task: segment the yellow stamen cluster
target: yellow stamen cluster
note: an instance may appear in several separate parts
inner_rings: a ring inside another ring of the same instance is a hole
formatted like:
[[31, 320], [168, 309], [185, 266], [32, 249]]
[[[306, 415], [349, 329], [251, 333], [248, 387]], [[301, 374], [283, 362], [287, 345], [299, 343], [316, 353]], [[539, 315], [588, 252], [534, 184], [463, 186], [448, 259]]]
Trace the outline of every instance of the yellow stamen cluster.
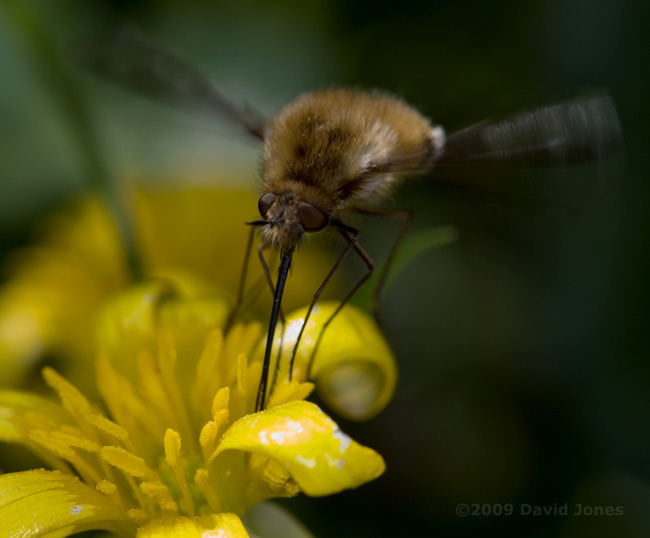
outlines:
[[[292, 382], [285, 367], [279, 369], [271, 384], [265, 411], [253, 413], [264, 353], [262, 331], [258, 324], [236, 325], [224, 333], [221, 329], [228, 315], [227, 303], [182, 279], [159, 277], [128, 290], [107, 304], [98, 322], [97, 384], [105, 410], [91, 403], [75, 386], [49, 367], [44, 370], [45, 381], [59, 394], [61, 405], [25, 392], [0, 391], [0, 441], [24, 444], [54, 470], [32, 470], [0, 475], [0, 525], [10, 536], [62, 535], [94, 529], [110, 530], [127, 537], [150, 538], [215, 535], [242, 538], [248, 535], [240, 520], [251, 506], [266, 498], [295, 495], [300, 491], [313, 496], [327, 495], [356, 487], [379, 476], [386, 466], [380, 455], [349, 438], [317, 405], [303, 400], [314, 387], [304, 381], [309, 353], [298, 356]], [[392, 391], [395, 378], [394, 360], [375, 327], [358, 312], [345, 310], [321, 347], [313, 370], [333, 388], [333, 401], [346, 408], [346, 402], [354, 402], [352, 417], [363, 417], [378, 410]], [[368, 392], [361, 376], [343, 378], [335, 373], [351, 360], [361, 372], [373, 367], [379, 374]], [[321, 330], [317, 320], [327, 319], [327, 310], [314, 314], [311, 332]], [[315, 340], [311, 333], [305, 345]]]
[[[196, 367], [193, 383], [189, 389], [178, 382], [178, 364], [174, 339], [169, 329], [159, 329], [157, 354], [143, 351], [138, 359], [139, 386], [135, 387], [127, 377], [119, 373], [111, 360], [105, 356], [99, 358], [97, 367], [99, 388], [113, 421], [95, 407], [71, 384], [51, 368], [44, 369], [44, 379], [58, 394], [70, 418], [67, 424], [57, 423], [38, 413], [25, 414], [23, 424], [32, 443], [55, 459], [54, 464], [62, 471], [69, 472], [73, 469], [84, 482], [93, 486], [123, 510], [138, 526], [156, 518], [184, 515], [191, 517], [212, 512], [234, 511], [241, 514], [251, 505], [265, 497], [295, 495], [299, 489], [283, 467], [266, 457], [241, 453], [219, 453], [219, 443], [225, 431], [237, 419], [252, 411], [261, 363], [248, 364], [247, 352], [257, 340], [260, 330], [258, 325], [237, 325], [224, 336], [221, 330], [214, 330], [208, 338]], [[282, 384], [272, 396], [273, 404], [304, 398], [311, 390], [311, 384], [294, 382]], [[234, 491], [233, 480], [238, 481], [240, 491]]]

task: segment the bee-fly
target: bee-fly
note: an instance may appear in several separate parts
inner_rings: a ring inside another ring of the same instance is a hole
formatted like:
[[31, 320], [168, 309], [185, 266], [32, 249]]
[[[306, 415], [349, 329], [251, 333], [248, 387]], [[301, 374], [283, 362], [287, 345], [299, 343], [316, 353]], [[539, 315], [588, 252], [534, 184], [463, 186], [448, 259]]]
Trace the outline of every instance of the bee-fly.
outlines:
[[[157, 48], [132, 27], [126, 26], [108, 46], [84, 48], [84, 62], [90, 71], [146, 96], [224, 121], [263, 144], [262, 178], [264, 187], [258, 205], [261, 218], [251, 223], [259, 232], [263, 248], [268, 246], [280, 252], [279, 271], [274, 296], [261, 378], [256, 403], [256, 412], [265, 406], [273, 341], [280, 312], [283, 292], [295, 249], [307, 235], [333, 226], [346, 238], [347, 245], [315, 294], [306, 315], [291, 358], [290, 376], [300, 337], [313, 307], [325, 286], [346, 256], [354, 250], [366, 264], [368, 271], [346, 296], [321, 332], [373, 271], [375, 265], [357, 241], [361, 232], [343, 222], [347, 213], [354, 212], [399, 217], [404, 221], [398, 241], [403, 237], [410, 221], [410, 213], [380, 209], [376, 206], [403, 179], [437, 170], [444, 165], [465, 161], [527, 166], [538, 165], [564, 165], [595, 160], [621, 148], [622, 137], [615, 109], [607, 94], [598, 94], [518, 114], [500, 121], [485, 121], [450, 135], [400, 99], [381, 92], [337, 89], [305, 93], [289, 103], [267, 122], [247, 108], [238, 108], [222, 96], [205, 77], [170, 54]], [[374, 294], [380, 289], [395, 251], [393, 246]]]

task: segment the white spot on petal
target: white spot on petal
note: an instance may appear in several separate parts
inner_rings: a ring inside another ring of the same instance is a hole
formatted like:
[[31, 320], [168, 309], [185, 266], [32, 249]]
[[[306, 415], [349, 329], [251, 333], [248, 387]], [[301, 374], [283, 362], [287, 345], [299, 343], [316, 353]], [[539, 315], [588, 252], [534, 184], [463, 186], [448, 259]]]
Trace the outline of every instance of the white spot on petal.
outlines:
[[83, 510], [83, 506], [77, 505], [76, 505], [71, 508], [71, 514], [73, 515], [77, 515]]
[[301, 422], [291, 420], [287, 422], [287, 427], [295, 429], [296, 433], [297, 433], [299, 434], [303, 432], [303, 428]]
[[300, 464], [310, 469], [315, 467], [316, 466], [316, 462], [315, 458], [306, 458], [299, 454], [295, 456], [295, 461]]
[[201, 535], [201, 538], [225, 538], [226, 536], [226, 531], [223, 529], [219, 529], [217, 530], [208, 530], [204, 531]]
[[326, 453], [325, 457], [329, 466], [335, 468], [339, 470], [344, 466], [345, 462], [345, 460], [341, 458], [333, 458], [330, 454]]
[[285, 436], [284, 432], [278, 431], [270, 434], [269, 437], [278, 444], [282, 445]]
[[338, 429], [333, 433], [333, 437], [339, 440], [340, 444], [339, 445], [339, 452], [344, 453], [350, 445], [352, 441], [352, 439], [341, 431], [342, 430]]
[[296, 342], [302, 326], [304, 322], [304, 318], [301, 318], [288, 324], [284, 334], [284, 342], [288, 344], [295, 344]]

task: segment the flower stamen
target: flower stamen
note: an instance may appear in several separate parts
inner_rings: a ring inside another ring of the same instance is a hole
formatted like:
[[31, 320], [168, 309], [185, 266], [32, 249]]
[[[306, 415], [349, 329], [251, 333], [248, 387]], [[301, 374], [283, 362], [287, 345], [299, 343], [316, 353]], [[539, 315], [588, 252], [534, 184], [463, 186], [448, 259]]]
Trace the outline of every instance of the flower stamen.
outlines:
[[[210, 333], [196, 367], [196, 378], [194, 386], [196, 408], [200, 410], [207, 410], [212, 396], [217, 388], [225, 384], [219, 377], [219, 370], [218, 366], [224, 340], [222, 331], [218, 329]], [[206, 413], [202, 418], [207, 421], [208, 417]]]
[[201, 430], [199, 440], [202, 450], [202, 455], [205, 462], [207, 463], [210, 456], [215, 450], [218, 437], [219, 426], [213, 421], [208, 421]]
[[[107, 333], [97, 363], [98, 385], [108, 412], [88, 401], [78, 389], [49, 367], [44, 370], [45, 381], [58, 393], [62, 404], [53, 405], [45, 399], [29, 398], [18, 407], [16, 395], [7, 396], [8, 434], [45, 456], [46, 462], [62, 470], [66, 480], [57, 482], [67, 522], [76, 525], [80, 513], [101, 523], [117, 521], [115, 529], [124, 530], [126, 535], [159, 536], [157, 529], [217, 529], [215, 519], [209, 521], [201, 514], [227, 512], [242, 515], [254, 504], [268, 498], [292, 496], [302, 491], [318, 496], [339, 491], [373, 478], [383, 471], [383, 459], [371, 450], [354, 443], [343, 455], [338, 427], [315, 404], [294, 401], [306, 397], [314, 384], [287, 379], [286, 371], [277, 374], [264, 412], [252, 414], [261, 371], [260, 325], [237, 325], [224, 334], [206, 302], [162, 300], [171, 296], [170, 286], [151, 283], [116, 303], [116, 316], [106, 320]], [[48, 525], [60, 525], [62, 520], [48, 508]], [[68, 494], [88, 500], [67, 506]], [[39, 478], [32, 474], [25, 478], [26, 483], [37, 484]], [[102, 514], [85, 509], [100, 506]]]
[[131, 509], [127, 510], [127, 515], [132, 519], [136, 521], [143, 521], [149, 519], [149, 515], [144, 510], [138, 509]]
[[158, 362], [160, 370], [161, 379], [165, 390], [172, 405], [173, 414], [176, 415], [176, 424], [178, 424], [176, 431], [182, 432], [183, 438], [193, 445], [191, 449], [197, 449], [194, 439], [193, 430], [187, 409], [178, 384], [176, 369], [176, 349], [171, 331], [168, 329], [161, 329], [158, 339]]
[[120, 495], [116, 484], [106, 479], [102, 479], [101, 481], [96, 484], [96, 490], [110, 497], [112, 501], [122, 507], [124, 507], [124, 504]]
[[102, 447], [99, 444], [87, 439], [74, 434], [61, 431], [53, 431], [51, 434], [53, 438], [63, 443], [69, 447], [79, 448], [88, 452], [98, 453]]
[[92, 483], [100, 481], [102, 478], [86, 461], [77, 454], [77, 452], [61, 440], [54, 437], [49, 433], [43, 430], [33, 430], [29, 432], [29, 438], [45, 448], [52, 453], [64, 459], [74, 466], [77, 471], [87, 482]]
[[96, 489], [101, 492], [107, 495], [112, 495], [117, 492], [117, 485], [107, 480], [103, 479], [96, 485]]
[[218, 412], [222, 410], [227, 410], [229, 406], [230, 396], [230, 387], [226, 386], [219, 389], [215, 395], [211, 407], [211, 412], [213, 416]]
[[[135, 393], [130, 383], [116, 372], [106, 356], [100, 355], [97, 365], [99, 388], [103, 398], [112, 416], [126, 431], [130, 432], [130, 439], [134, 445], [144, 448], [146, 444], [143, 437], [143, 431], [148, 433], [152, 437], [158, 437], [164, 429], [164, 425], [161, 421], [158, 414], [150, 412], [150, 410]], [[136, 420], [140, 417], [146, 417], [146, 420]]]
[[184, 502], [184, 506], [188, 514], [193, 517], [195, 514], [195, 508], [183, 470], [180, 461], [181, 439], [180, 435], [172, 429], [168, 429], [165, 434], [164, 443], [166, 461], [172, 469], [177, 482], [180, 488]]
[[166, 424], [171, 426], [177, 431], [181, 429], [176, 416], [172, 409], [168, 396], [165, 392], [163, 383], [153, 357], [149, 352], [143, 350], [138, 359], [138, 365], [139, 377], [141, 381], [140, 389], [143, 396], [160, 414]]
[[164, 517], [178, 514], [178, 504], [170, 497], [168, 487], [158, 480], [140, 482], [140, 488], [144, 494], [157, 502], [161, 509]]
[[220, 503], [218, 497], [209, 482], [209, 478], [208, 471], [203, 468], [198, 468], [194, 476], [194, 480], [213, 511], [218, 512], [220, 511]]
[[155, 473], [148, 467], [143, 459], [135, 455], [120, 447], [110, 446], [104, 446], [100, 452], [101, 457], [110, 464], [124, 472], [124, 473], [136, 478], [146, 478], [150, 480], [156, 477]]
[[145, 476], [150, 479], [157, 480], [156, 475], [146, 465], [143, 459], [132, 454], [120, 447], [110, 446], [105, 446], [100, 450], [100, 455], [102, 459], [117, 469], [121, 470], [137, 501], [141, 508], [148, 508], [151, 512], [151, 507], [142, 494], [134, 478], [144, 478]]

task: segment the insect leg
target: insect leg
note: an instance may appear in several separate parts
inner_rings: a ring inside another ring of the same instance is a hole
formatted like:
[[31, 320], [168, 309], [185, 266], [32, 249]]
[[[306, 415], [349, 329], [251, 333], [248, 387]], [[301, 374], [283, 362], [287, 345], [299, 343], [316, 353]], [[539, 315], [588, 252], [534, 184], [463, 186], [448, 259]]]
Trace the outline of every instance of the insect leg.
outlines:
[[414, 216], [413, 212], [406, 210], [397, 210], [378, 208], [355, 208], [354, 211], [360, 214], [392, 218], [401, 220], [402, 224], [398, 235], [392, 245], [384, 265], [379, 274], [379, 278], [374, 290], [372, 302], [373, 314], [378, 323], [381, 325], [378, 306], [379, 304], [379, 297], [385, 284], [396, 255], [400, 245], [404, 239], [409, 229]]
[[342, 235], [352, 244], [355, 251], [367, 266], [368, 271], [354, 286], [342, 300], [336, 309], [324, 324], [322, 329], [318, 337], [309, 361], [308, 372], [308, 377], [310, 377], [311, 368], [318, 350], [324, 334], [330, 324], [336, 316], [355, 294], [359, 289], [370, 277], [374, 273], [375, 265], [371, 258], [357, 241], [359, 233], [357, 230], [341, 223], [333, 223], [339, 230]]
[[[303, 324], [297, 337], [292, 353], [289, 370], [289, 379], [292, 378], [293, 367], [296, 355], [303, 333], [315, 304], [328, 283], [338, 269], [342, 262], [349, 253], [356, 245], [361, 232], [354, 228], [348, 226], [339, 221], [332, 220], [331, 224], [341, 230], [346, 232], [345, 238], [348, 239], [348, 244], [332, 267], [327, 275], [315, 293], [306, 313]], [[368, 275], [352, 290], [352, 293], [343, 301], [347, 302], [352, 295], [365, 280], [370, 275]], [[371, 264], [373, 262], [368, 258]], [[335, 315], [340, 308], [335, 312]]]
[[248, 298], [244, 302], [241, 307], [242, 311], [247, 311], [252, 308], [257, 299], [258, 299], [259, 295], [266, 286], [267, 285], [264, 276], [260, 274], [260, 277], [249, 287], [248, 294]]
[[[272, 296], [275, 292], [275, 289], [270, 273], [268, 266], [264, 257], [263, 252], [267, 247], [263, 244], [258, 247], [258, 257], [264, 273], [266, 281], [269, 286]], [[282, 324], [285, 325], [285, 319], [282, 308], [280, 306], [280, 319]]]
[[226, 325], [227, 329], [231, 327], [236, 315], [242, 306], [249, 261], [254, 238], [255, 228], [251, 227], [245, 253], [244, 260], [240, 277], [237, 295], [236, 302], [228, 318]]

